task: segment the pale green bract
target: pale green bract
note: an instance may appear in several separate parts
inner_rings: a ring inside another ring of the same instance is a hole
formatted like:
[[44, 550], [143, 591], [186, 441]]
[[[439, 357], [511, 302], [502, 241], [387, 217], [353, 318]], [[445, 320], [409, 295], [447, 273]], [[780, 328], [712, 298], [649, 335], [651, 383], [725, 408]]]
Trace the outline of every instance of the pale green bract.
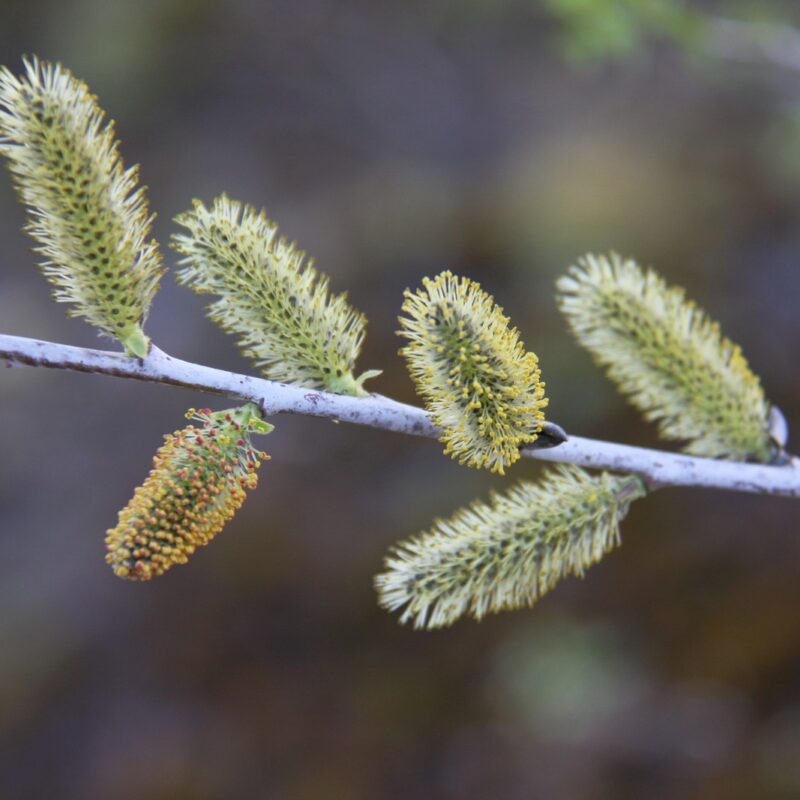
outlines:
[[401, 622], [412, 621], [415, 628], [435, 628], [447, 626], [466, 613], [479, 619], [488, 613], [530, 606], [568, 574], [581, 575], [619, 542], [619, 523], [633, 500], [646, 494], [645, 486], [637, 476], [615, 476], [605, 472], [594, 476], [577, 467], [558, 467], [538, 483], [520, 483], [506, 493], [494, 495], [489, 504], [477, 501], [446, 520], [438, 520], [432, 530], [398, 546], [386, 559], [386, 571], [375, 579], [381, 605], [391, 611], [402, 609]]
[[54, 299], [73, 305], [69, 315], [83, 317], [105, 335], [119, 339], [130, 355], [145, 356], [150, 344], [142, 328], [163, 271], [157, 243], [150, 237], [151, 221], [142, 187], [138, 187], [137, 168], [124, 169], [114, 136], [113, 123], [107, 121], [87, 86], [60, 66], [33, 60], [25, 62], [25, 74], [19, 79], [6, 68], [0, 69], [0, 151], [6, 158], [17, 189], [30, 214], [27, 229], [45, 260], [41, 264], [44, 274], [55, 288]]
[[769, 407], [758, 378], [752, 373], [739, 347], [721, 334], [720, 328], [677, 287], [670, 287], [652, 270], [643, 271], [636, 263], [613, 254], [609, 257], [586, 255], [558, 281], [559, 304], [579, 342], [589, 350], [620, 389], [648, 419], [657, 421], [663, 437], [687, 441], [684, 451], [696, 455], [765, 462], [774, 459], [775, 451], [769, 432]]
[[350, 395], [364, 395], [363, 382], [379, 373], [371, 370], [356, 378], [352, 372], [364, 338], [365, 317], [347, 303], [345, 294], [329, 294], [327, 277], [317, 272], [304, 253], [278, 235], [277, 226], [251, 207], [229, 199], [222, 194], [209, 209], [201, 201], [195, 201], [193, 209], [177, 217], [176, 221], [189, 232], [174, 235], [172, 245], [183, 257], [177, 280], [198, 293], [219, 296], [208, 308], [209, 317], [226, 331], [235, 335], [246, 356], [254, 360], [265, 376], [273, 380]]

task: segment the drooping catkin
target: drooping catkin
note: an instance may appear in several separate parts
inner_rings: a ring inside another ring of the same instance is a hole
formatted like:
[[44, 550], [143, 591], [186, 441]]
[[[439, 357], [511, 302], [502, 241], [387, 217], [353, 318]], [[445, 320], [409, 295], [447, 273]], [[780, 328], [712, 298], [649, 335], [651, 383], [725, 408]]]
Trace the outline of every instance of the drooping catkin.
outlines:
[[167, 436], [154, 457], [152, 471], [120, 514], [117, 526], [106, 533], [107, 561], [117, 576], [137, 580], [148, 580], [162, 574], [175, 565], [185, 563], [198, 547], [208, 544], [234, 515], [245, 500], [246, 490], [254, 489], [257, 483], [256, 471], [267, 455], [253, 448], [250, 439], [251, 432], [268, 432], [273, 427], [259, 420], [250, 406], [221, 412], [191, 409], [186, 416], [201, 423], [200, 427], [190, 425]]
[[400, 352], [405, 356], [409, 370], [433, 420], [441, 429], [446, 452], [459, 462], [500, 473], [520, 457], [520, 447], [535, 441], [544, 419], [545, 397], [536, 355], [525, 351], [516, 328], [509, 327], [509, 319], [475, 281], [445, 271], [433, 279], [426, 278], [416, 292], [406, 290], [400, 334], [410, 341]]
[[254, 360], [265, 376], [277, 381], [344, 394], [364, 395], [363, 382], [378, 373], [369, 371], [356, 378], [353, 372], [363, 339], [366, 318], [347, 303], [345, 294], [329, 294], [327, 277], [317, 272], [304, 253], [278, 235], [277, 226], [251, 207], [229, 199], [224, 195], [216, 199], [210, 209], [196, 200], [193, 209], [177, 217], [176, 221], [189, 232], [174, 235], [172, 245], [183, 257], [177, 281], [199, 293], [218, 296], [208, 307], [209, 317], [226, 331], [235, 335], [246, 356]]
[[506, 493], [493, 495], [490, 503], [477, 501], [447, 519], [437, 521], [431, 530], [396, 547], [386, 559], [386, 571], [375, 578], [381, 606], [392, 611], [402, 609], [400, 622], [411, 621], [416, 629], [445, 627], [466, 614], [478, 619], [491, 612], [530, 606], [568, 574], [581, 575], [619, 542], [619, 522], [624, 518], [631, 502], [647, 493], [643, 483], [637, 476], [591, 475], [577, 467], [558, 467], [537, 483], [520, 483]]
[[118, 339], [130, 355], [144, 357], [150, 344], [142, 328], [163, 271], [157, 243], [150, 236], [152, 217], [148, 212], [143, 189], [138, 186], [137, 168], [124, 169], [112, 123], [108, 122], [87, 86], [59, 65], [32, 60], [25, 62], [25, 74], [20, 78], [0, 67], [0, 151], [6, 158], [19, 195], [29, 211], [28, 233], [35, 239], [37, 252], [43, 256], [42, 271], [55, 288], [54, 299], [72, 305], [68, 314], [86, 319], [103, 334]]
[[613, 254], [609, 257], [586, 255], [558, 281], [559, 304], [579, 342], [591, 352], [598, 363], [606, 367], [609, 376], [648, 419], [658, 421], [661, 434], [668, 439], [687, 440], [686, 452], [697, 455], [767, 462], [776, 454], [770, 438], [769, 407], [758, 378], [752, 373], [739, 347], [723, 336], [718, 326], [678, 288], [669, 286], [652, 270], [643, 271], [636, 263]]

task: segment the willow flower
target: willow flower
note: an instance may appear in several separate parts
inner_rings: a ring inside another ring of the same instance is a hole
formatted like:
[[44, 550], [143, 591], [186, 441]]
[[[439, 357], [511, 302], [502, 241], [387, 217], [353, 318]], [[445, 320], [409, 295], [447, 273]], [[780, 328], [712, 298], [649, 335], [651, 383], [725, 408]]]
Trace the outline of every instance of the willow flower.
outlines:
[[395, 548], [386, 559], [386, 571], [375, 578], [381, 606], [391, 611], [402, 609], [401, 622], [411, 621], [416, 628], [436, 628], [449, 625], [466, 613], [479, 620], [488, 613], [530, 606], [568, 574], [581, 575], [619, 542], [619, 525], [632, 501], [646, 494], [642, 481], [636, 476], [619, 477], [604, 472], [594, 477], [577, 467], [559, 467], [538, 483], [520, 483], [503, 495], [493, 495], [490, 504], [477, 501], [446, 520], [437, 520], [433, 529]]
[[54, 288], [54, 299], [71, 305], [70, 315], [84, 318], [106, 336], [117, 338], [130, 355], [145, 356], [150, 343], [142, 328], [163, 271], [158, 245], [150, 236], [151, 222], [143, 189], [138, 187], [137, 168], [125, 169], [114, 136], [113, 123], [108, 122], [86, 85], [59, 65], [32, 60], [25, 62], [25, 74], [18, 78], [5, 68], [0, 69], [0, 151], [7, 159], [16, 188], [29, 213], [28, 231], [37, 244], [36, 249], [43, 258], [41, 269]]
[[536, 355], [525, 350], [518, 333], [491, 297], [474, 281], [445, 271], [433, 279], [424, 278], [422, 288], [414, 292], [406, 290], [400, 334], [410, 341], [401, 351], [432, 420], [442, 429], [441, 439], [446, 445], [445, 452], [461, 463], [501, 473], [520, 457], [520, 447], [535, 441], [543, 423], [546, 401]]
[[278, 235], [277, 226], [252, 208], [221, 195], [210, 209], [197, 200], [192, 210], [177, 217], [175, 221], [189, 231], [173, 237], [172, 247], [184, 256], [177, 280], [198, 293], [219, 296], [208, 308], [209, 317], [226, 331], [237, 336], [245, 355], [254, 360], [265, 376], [273, 380], [350, 395], [364, 395], [363, 381], [380, 373], [369, 371], [356, 378], [352, 372], [363, 341], [366, 318], [347, 303], [345, 294], [331, 295], [328, 289], [328, 278], [316, 271], [304, 253]]
[[586, 255], [558, 281], [559, 304], [579, 342], [591, 352], [598, 363], [606, 367], [609, 376], [648, 419], [658, 421], [661, 434], [666, 438], [689, 441], [684, 450], [695, 455], [767, 462], [776, 455], [770, 433], [770, 408], [758, 379], [750, 369], [739, 347], [722, 335], [720, 328], [677, 287], [670, 287], [652, 270], [643, 271], [636, 263], [613, 254], [609, 257]]
[[190, 409], [186, 416], [201, 423], [200, 427], [190, 425], [165, 437], [165, 441], [154, 457], [152, 471], [120, 514], [117, 526], [106, 533], [107, 560], [118, 577], [145, 581], [160, 575], [176, 564], [183, 564], [198, 547], [208, 544], [234, 515], [244, 502], [247, 490], [255, 489], [260, 461], [270, 457], [253, 447], [249, 438], [252, 432], [267, 433], [273, 426], [260, 420], [253, 406], [219, 412]]

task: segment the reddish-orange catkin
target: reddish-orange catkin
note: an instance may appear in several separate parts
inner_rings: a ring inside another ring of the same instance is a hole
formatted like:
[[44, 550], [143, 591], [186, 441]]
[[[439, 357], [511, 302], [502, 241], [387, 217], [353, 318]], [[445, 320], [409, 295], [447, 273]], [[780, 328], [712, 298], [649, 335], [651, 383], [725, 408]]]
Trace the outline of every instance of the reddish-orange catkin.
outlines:
[[198, 411], [191, 410], [187, 415], [202, 423], [201, 428], [192, 425], [168, 435], [153, 459], [153, 468], [142, 486], [138, 487], [128, 505], [120, 512], [117, 526], [106, 533], [107, 560], [118, 577], [145, 581], [160, 575], [175, 565], [185, 563], [197, 548], [210, 542], [245, 501], [246, 490], [255, 488], [260, 461], [270, 456], [252, 448], [249, 436], [250, 432], [235, 410], [213, 413], [206, 409]]

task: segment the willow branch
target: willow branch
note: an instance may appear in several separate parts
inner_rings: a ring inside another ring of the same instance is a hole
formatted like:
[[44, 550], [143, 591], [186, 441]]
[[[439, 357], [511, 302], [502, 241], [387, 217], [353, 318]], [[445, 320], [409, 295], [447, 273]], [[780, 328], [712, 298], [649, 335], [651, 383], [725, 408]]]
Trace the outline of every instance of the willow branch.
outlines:
[[[313, 416], [423, 437], [438, 438], [438, 431], [423, 409], [377, 395], [361, 398], [316, 391], [213, 368], [175, 358], [154, 347], [145, 359], [130, 358], [121, 353], [82, 348], [21, 337], [0, 334], [0, 357], [9, 366], [35, 366], [107, 375], [176, 386], [257, 403], [265, 417], [285, 413]], [[548, 422], [537, 446], [522, 450], [525, 457], [639, 474], [653, 488], [665, 486], [695, 486], [800, 498], [800, 471], [795, 460], [788, 466], [770, 466], [707, 459], [572, 436], [567, 439], [559, 426]]]

